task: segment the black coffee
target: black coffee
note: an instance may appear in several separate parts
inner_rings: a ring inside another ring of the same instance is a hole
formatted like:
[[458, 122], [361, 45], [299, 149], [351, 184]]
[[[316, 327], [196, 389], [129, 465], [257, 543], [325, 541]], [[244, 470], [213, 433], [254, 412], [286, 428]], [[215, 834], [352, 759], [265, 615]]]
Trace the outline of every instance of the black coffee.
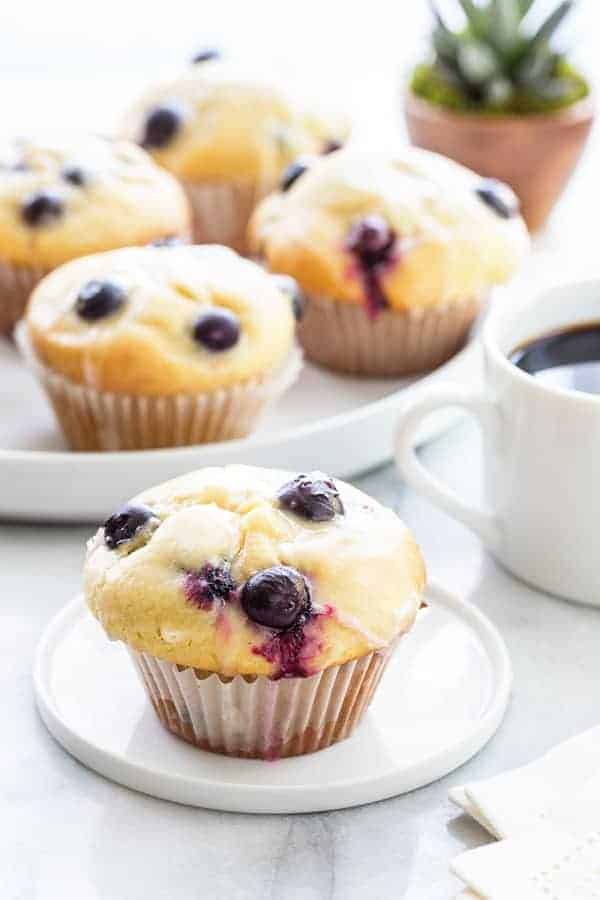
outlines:
[[536, 338], [516, 348], [509, 356], [510, 361], [521, 369], [549, 385], [590, 393], [600, 394], [600, 322], [591, 322], [577, 325]]

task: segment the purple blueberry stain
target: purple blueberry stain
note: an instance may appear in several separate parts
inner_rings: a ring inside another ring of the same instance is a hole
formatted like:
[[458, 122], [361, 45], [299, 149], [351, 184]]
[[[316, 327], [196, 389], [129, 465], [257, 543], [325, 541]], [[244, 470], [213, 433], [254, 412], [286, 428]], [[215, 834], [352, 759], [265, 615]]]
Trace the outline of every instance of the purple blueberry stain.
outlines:
[[273, 679], [300, 677], [310, 677], [314, 672], [312, 662], [321, 648], [321, 644], [315, 637], [308, 634], [307, 622], [304, 621], [281, 633], [275, 634], [269, 638], [262, 644], [253, 646], [253, 653], [262, 657], [275, 666], [276, 670]]
[[237, 586], [231, 574], [229, 566], [225, 564], [217, 565], [205, 563], [200, 570], [187, 572], [184, 579], [184, 590], [186, 598], [190, 603], [203, 610], [210, 610], [217, 606], [221, 607], [235, 595]]
[[310, 588], [306, 577], [292, 567], [280, 565], [255, 573], [245, 584], [241, 593], [241, 604], [249, 619], [257, 625], [268, 630], [266, 638], [252, 647], [252, 652], [264, 658], [274, 666], [273, 679], [297, 677], [308, 677], [314, 673], [314, 660], [322, 648], [316, 623], [318, 614], [312, 604]]
[[382, 277], [386, 271], [397, 259], [396, 235], [394, 231], [382, 216], [374, 214], [360, 219], [353, 224], [346, 238], [345, 247], [353, 258], [354, 270], [362, 282], [368, 315], [374, 318], [389, 305], [382, 286]]

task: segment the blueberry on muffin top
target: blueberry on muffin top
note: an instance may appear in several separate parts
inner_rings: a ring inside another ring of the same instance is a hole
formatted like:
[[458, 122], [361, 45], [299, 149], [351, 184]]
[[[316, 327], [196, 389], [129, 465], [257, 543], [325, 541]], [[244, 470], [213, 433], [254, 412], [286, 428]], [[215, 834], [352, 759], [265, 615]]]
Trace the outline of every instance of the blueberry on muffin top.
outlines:
[[76, 383], [107, 392], [148, 396], [187, 395], [240, 385], [275, 374], [295, 356], [295, 314], [288, 295], [279, 282], [254, 263], [223, 247], [174, 245], [126, 248], [73, 260], [44, 277], [32, 294], [26, 316], [27, 336], [37, 359], [46, 367]]
[[0, 261], [42, 269], [51, 269], [73, 258], [118, 247], [146, 243], [170, 235], [188, 235], [190, 228], [190, 215], [188, 203], [182, 188], [170, 174], [159, 168], [143, 150], [133, 144], [112, 141], [96, 136], [82, 136], [14, 140], [0, 144]]
[[514, 273], [528, 246], [527, 232], [510, 188], [481, 180], [475, 173], [444, 157], [410, 146], [395, 153], [375, 152], [348, 147], [318, 158], [287, 184], [287, 189], [274, 192], [257, 206], [249, 226], [250, 248], [272, 271], [294, 277], [305, 294], [329, 298], [339, 302], [364, 306], [373, 317], [386, 307], [395, 310], [423, 309], [484, 296], [494, 284], [503, 283]]
[[319, 154], [347, 140], [348, 127], [344, 119], [308, 109], [276, 81], [222, 59], [210, 49], [197, 55], [193, 64], [177, 78], [149, 89], [128, 113], [121, 131], [127, 139], [140, 143], [166, 168], [182, 179], [192, 182], [223, 182], [240, 180], [253, 183], [260, 196], [276, 186], [284, 170], [303, 154]]
[[133, 648], [182, 665], [231, 676], [303, 677], [387, 646], [410, 628], [421, 603], [424, 581], [423, 562], [412, 536], [395, 514], [357, 490], [320, 472], [295, 476], [285, 472], [241, 466], [203, 469], [144, 492], [106, 522], [89, 544], [85, 572], [85, 592], [88, 605], [112, 639], [123, 640]]

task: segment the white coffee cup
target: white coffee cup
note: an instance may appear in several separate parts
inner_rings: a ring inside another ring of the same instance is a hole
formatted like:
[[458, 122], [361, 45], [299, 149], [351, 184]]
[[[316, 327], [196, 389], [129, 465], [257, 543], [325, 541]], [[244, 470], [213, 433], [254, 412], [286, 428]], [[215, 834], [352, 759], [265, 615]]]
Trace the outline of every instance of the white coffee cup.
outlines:
[[[483, 327], [484, 391], [449, 385], [430, 388], [408, 407], [399, 424], [396, 441], [396, 460], [402, 476], [413, 488], [477, 533], [495, 557], [513, 573], [535, 586], [568, 599], [600, 606], [600, 396], [548, 385], [509, 362], [511, 352], [529, 340], [578, 323], [600, 322], [600, 280], [560, 286], [544, 293], [531, 304], [493, 309]], [[471, 506], [426, 470], [415, 454], [415, 435], [424, 417], [435, 410], [449, 405], [465, 407], [479, 419], [483, 434], [485, 508]]]

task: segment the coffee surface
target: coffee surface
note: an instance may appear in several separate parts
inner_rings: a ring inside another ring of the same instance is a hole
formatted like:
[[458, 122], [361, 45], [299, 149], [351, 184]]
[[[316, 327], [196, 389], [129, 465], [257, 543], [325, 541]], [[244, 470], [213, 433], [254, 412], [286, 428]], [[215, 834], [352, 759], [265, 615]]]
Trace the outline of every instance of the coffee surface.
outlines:
[[576, 325], [535, 338], [519, 346], [509, 354], [510, 361], [524, 371], [549, 385], [600, 395], [600, 322], [591, 322]]

